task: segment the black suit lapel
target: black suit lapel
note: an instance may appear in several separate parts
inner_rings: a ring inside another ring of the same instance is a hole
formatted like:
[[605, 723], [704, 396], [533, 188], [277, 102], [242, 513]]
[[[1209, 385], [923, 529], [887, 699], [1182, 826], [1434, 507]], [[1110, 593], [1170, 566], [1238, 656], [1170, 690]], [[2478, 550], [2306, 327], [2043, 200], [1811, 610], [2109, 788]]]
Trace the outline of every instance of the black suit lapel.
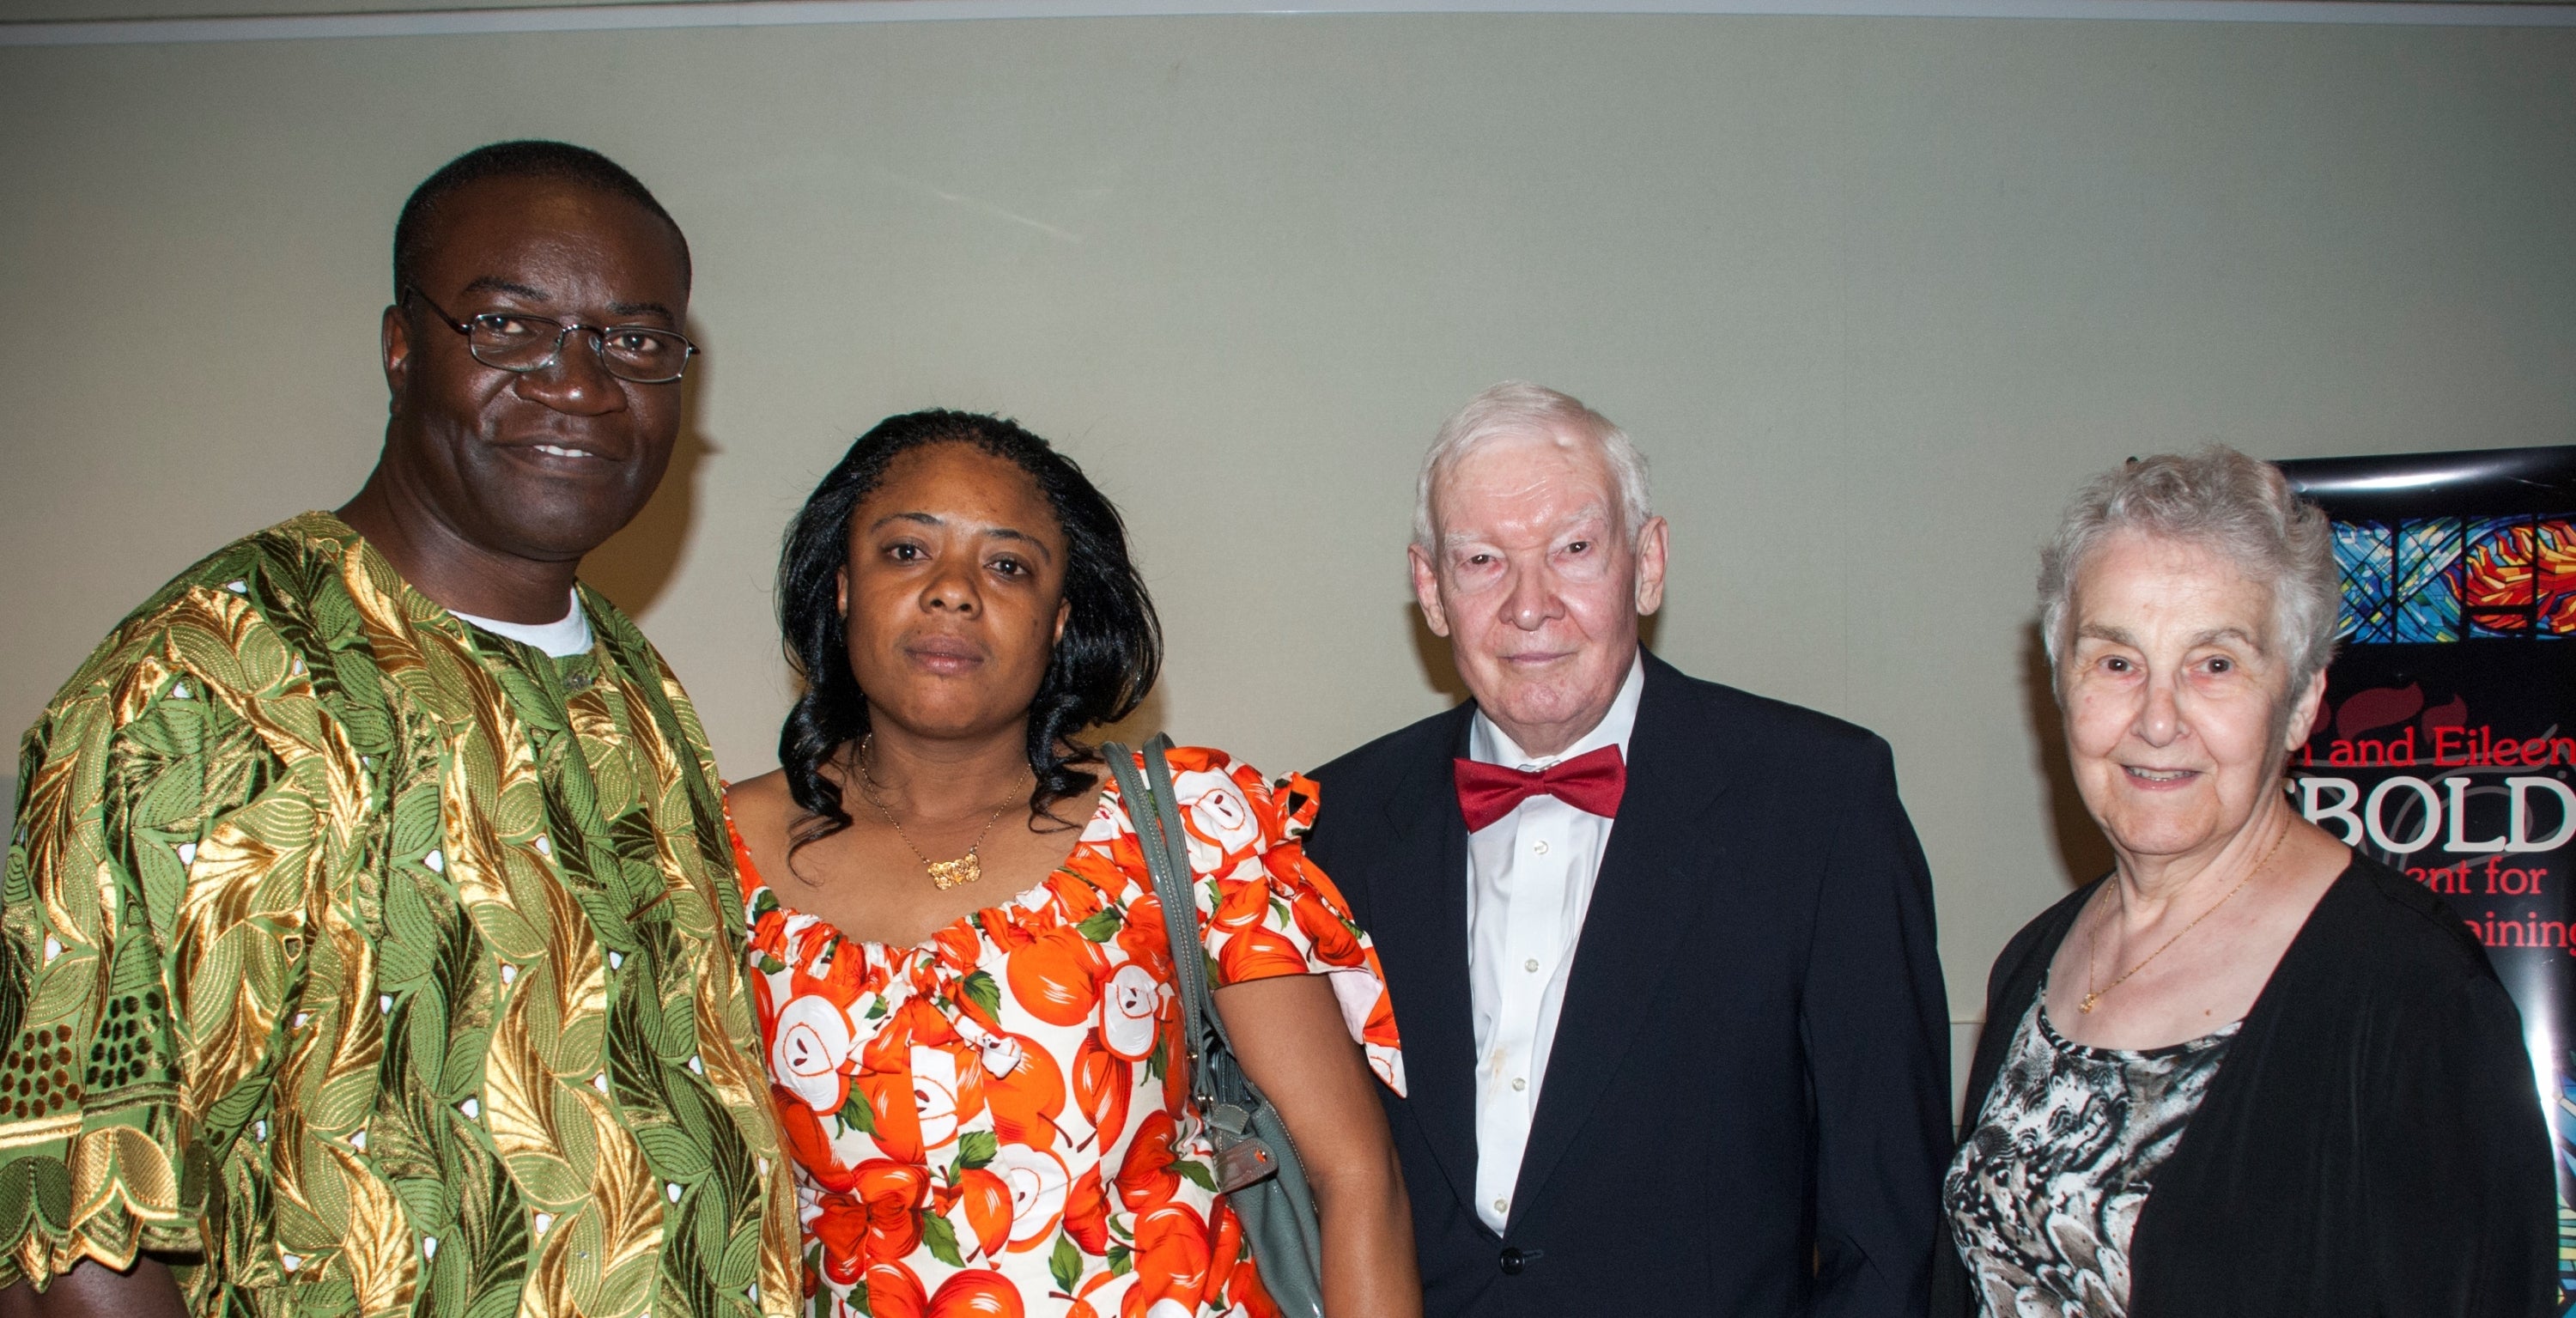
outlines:
[[[1661, 978], [1690, 925], [1688, 904], [1699, 899], [1676, 880], [1710, 870], [1713, 839], [1703, 831], [1710, 804], [1724, 789], [1721, 757], [1676, 701], [1682, 674], [1648, 654], [1645, 685], [1629, 744], [1627, 785], [1587, 910], [1514, 1195], [1514, 1218], [1534, 1197], [1571, 1144], [1623, 1055], [1633, 1044], [1644, 1014], [1637, 1006]], [[1472, 1122], [1472, 1072], [1468, 1113]]]
[[1374, 885], [1371, 935], [1380, 952], [1402, 1039], [1411, 1112], [1461, 1203], [1473, 1203], [1476, 1170], [1473, 1015], [1467, 967], [1467, 835], [1455, 794], [1451, 758], [1464, 754], [1472, 705], [1458, 710], [1453, 736], [1430, 744], [1443, 754], [1396, 777], [1399, 785], [1387, 798], [1389, 863], [1378, 871], [1399, 880]]

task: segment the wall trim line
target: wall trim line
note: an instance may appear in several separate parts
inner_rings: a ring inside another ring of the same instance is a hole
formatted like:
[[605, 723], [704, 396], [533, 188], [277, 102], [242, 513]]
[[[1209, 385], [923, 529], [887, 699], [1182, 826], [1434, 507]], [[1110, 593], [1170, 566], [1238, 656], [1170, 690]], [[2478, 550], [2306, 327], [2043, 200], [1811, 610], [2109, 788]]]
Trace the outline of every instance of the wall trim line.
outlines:
[[2384, 0], [678, 0], [666, 3], [340, 14], [0, 23], [0, 47], [154, 44], [605, 31], [841, 25], [886, 22], [1188, 16], [1442, 14], [1721, 15], [2026, 19], [2545, 28], [2576, 28], [2576, 4], [2388, 2]]

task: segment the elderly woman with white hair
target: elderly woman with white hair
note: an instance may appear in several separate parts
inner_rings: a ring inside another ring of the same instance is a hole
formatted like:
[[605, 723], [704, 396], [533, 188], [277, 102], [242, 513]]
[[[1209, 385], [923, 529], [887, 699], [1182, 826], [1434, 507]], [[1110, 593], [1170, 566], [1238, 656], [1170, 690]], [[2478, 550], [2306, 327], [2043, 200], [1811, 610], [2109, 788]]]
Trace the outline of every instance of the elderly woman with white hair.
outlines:
[[2115, 869], [2030, 922], [2007, 946], [1990, 974], [1985, 1031], [1970, 1074], [1964, 1133], [1943, 1187], [1952, 1251], [1942, 1251], [1938, 1310], [1983, 1315], [2533, 1315], [2556, 1312], [2554, 1191], [2550, 1149], [2516, 1010], [2476, 942], [2436, 896], [2302, 818], [2283, 792], [2286, 759], [2319, 718], [2339, 592], [2326, 521], [2271, 465], [2219, 447], [2133, 462], [2086, 485], [2042, 557], [2042, 622], [2075, 781], [2114, 852]]

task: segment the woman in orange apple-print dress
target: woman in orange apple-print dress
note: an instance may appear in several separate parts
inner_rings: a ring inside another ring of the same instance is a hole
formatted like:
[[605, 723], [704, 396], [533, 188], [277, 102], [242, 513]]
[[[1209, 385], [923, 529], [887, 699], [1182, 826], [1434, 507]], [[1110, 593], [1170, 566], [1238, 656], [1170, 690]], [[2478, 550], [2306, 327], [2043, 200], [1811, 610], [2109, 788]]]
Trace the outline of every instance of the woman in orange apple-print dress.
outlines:
[[[892, 418], [860, 438], [792, 526], [779, 582], [789, 652], [807, 686], [781, 736], [781, 771], [732, 787], [727, 800], [750, 907], [752, 982], [802, 1217], [811, 1315], [1145, 1318], [1275, 1314], [1238, 1222], [1217, 1193], [1211, 1148], [1192, 1109], [1165, 923], [1128, 812], [1076, 732], [1127, 714], [1153, 683], [1160, 637], [1115, 510], [1069, 461], [1012, 422], [935, 411]], [[1314, 785], [1297, 776], [1272, 783], [1220, 751], [1183, 747], [1170, 755], [1216, 999], [1247, 1073], [1281, 1111], [1308, 1169], [1323, 1225], [1325, 1305], [1334, 1318], [1420, 1314], [1407, 1205], [1374, 1086], [1404, 1086], [1395, 1022], [1374, 949], [1298, 842], [1316, 809]]]

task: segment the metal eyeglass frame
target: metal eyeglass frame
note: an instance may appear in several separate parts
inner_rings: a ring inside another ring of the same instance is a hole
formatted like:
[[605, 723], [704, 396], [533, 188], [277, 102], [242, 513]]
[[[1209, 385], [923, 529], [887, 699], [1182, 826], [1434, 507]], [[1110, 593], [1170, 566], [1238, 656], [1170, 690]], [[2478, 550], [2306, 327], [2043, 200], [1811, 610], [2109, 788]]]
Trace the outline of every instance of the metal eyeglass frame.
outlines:
[[[599, 326], [534, 314], [511, 313], [505, 318], [556, 325], [559, 331], [553, 347], [542, 360], [523, 366], [506, 365], [483, 359], [474, 342], [472, 320], [490, 316], [499, 317], [500, 313], [481, 313], [466, 321], [458, 321], [413, 284], [402, 289], [405, 299], [416, 297], [441, 323], [466, 338], [469, 354], [481, 365], [515, 374], [528, 374], [548, 368], [560, 361], [563, 344], [572, 332], [583, 331], [593, 336], [594, 349], [603, 370], [616, 379], [645, 384], [674, 383], [685, 377], [688, 363], [702, 351], [684, 333], [643, 325]], [[605, 351], [605, 336], [625, 329], [677, 337], [685, 349], [678, 371], [668, 376], [646, 379], [620, 374], [618, 366]]]

